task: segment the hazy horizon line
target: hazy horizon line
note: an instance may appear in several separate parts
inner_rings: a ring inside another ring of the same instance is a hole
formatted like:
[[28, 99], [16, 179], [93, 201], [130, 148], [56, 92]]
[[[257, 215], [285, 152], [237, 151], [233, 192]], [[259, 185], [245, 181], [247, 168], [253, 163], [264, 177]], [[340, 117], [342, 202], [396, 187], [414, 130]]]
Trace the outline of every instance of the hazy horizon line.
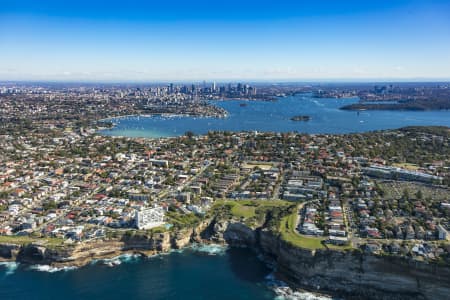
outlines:
[[0, 79], [0, 84], [21, 83], [60, 83], [81, 84], [85, 83], [92, 84], [141, 84], [145, 83], [160, 84], [175, 83], [179, 84], [196, 83], [201, 84], [205, 82], [208, 83], [232, 83], [236, 82], [257, 83], [270, 83], [274, 84], [279, 83], [298, 83], [313, 83], [317, 84], [324, 83], [422, 83], [450, 83], [450, 77], [420, 77], [402, 78], [386, 77], [384, 78], [331, 78], [327, 79], [311, 78], [285, 79], [250, 79], [246, 78], [214, 79], [173, 79], [175, 80], [167, 79], [116, 80], [82, 79], [46, 79], [44, 80], [28, 79], [13, 80], [9, 79]]

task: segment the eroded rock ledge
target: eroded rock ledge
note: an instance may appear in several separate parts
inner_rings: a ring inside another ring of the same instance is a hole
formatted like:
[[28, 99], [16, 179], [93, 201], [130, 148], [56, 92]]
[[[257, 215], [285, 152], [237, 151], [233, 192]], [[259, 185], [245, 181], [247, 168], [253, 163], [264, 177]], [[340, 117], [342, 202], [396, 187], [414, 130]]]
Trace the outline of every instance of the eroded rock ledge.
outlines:
[[3, 260], [13, 260], [24, 263], [35, 264], [48, 264], [54, 266], [82, 266], [95, 259], [113, 257], [128, 252], [150, 255], [188, 246], [191, 242], [204, 242], [225, 243], [233, 247], [250, 247], [263, 257], [265, 262], [275, 267], [278, 275], [294, 286], [308, 289], [334, 292], [348, 299], [447, 299], [450, 294], [450, 267], [416, 261], [405, 258], [370, 255], [357, 251], [315, 250], [302, 249], [281, 239], [278, 234], [265, 228], [251, 228], [238, 221], [212, 219], [206, 220], [194, 228], [187, 228], [174, 232], [158, 233], [151, 235], [124, 236], [117, 240], [108, 240], [70, 245], [58, 248], [47, 247], [38, 243], [33, 243], [22, 246], [10, 244], [0, 244], [0, 255]]
[[241, 223], [229, 222], [217, 222], [214, 226], [213, 240], [224, 241], [232, 246], [250, 246], [263, 255], [266, 262], [276, 267], [278, 276], [295, 286], [315, 290], [322, 290], [334, 292], [347, 299], [448, 299], [450, 292], [450, 267], [416, 261], [405, 258], [371, 255], [356, 251], [316, 250], [303, 249], [292, 245], [281, 239], [278, 234], [264, 228], [252, 229]]

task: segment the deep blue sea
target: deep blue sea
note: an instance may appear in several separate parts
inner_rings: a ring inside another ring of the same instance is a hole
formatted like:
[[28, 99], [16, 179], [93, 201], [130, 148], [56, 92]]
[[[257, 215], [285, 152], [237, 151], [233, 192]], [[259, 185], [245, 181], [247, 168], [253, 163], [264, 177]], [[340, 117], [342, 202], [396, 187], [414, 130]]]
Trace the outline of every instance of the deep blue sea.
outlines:
[[[272, 102], [231, 100], [223, 101], [211, 101], [211, 103], [226, 109], [229, 113], [228, 118], [205, 118], [176, 116], [172, 117], [153, 116], [143, 117], [129, 117], [112, 119], [116, 125], [113, 129], [101, 131], [106, 135], [137, 137], [166, 137], [183, 135], [187, 130], [192, 131], [196, 134], [203, 134], [211, 130], [245, 131], [278, 132], [329, 133], [343, 133], [362, 132], [386, 129], [392, 129], [414, 125], [441, 125], [450, 126], [450, 111], [346, 111], [338, 109], [345, 105], [355, 103], [359, 99], [317, 99], [308, 94], [299, 94], [293, 96], [282, 98]], [[307, 122], [292, 121], [290, 118], [297, 115], [309, 115], [312, 119]], [[241, 106], [244, 102], [246, 106]]]
[[5, 266], [0, 266], [0, 299], [156, 299], [274, 299], [274, 294], [267, 286], [265, 278], [271, 271], [248, 250], [240, 249], [233, 249], [217, 251], [211, 256], [211, 252], [192, 250], [192, 249], [148, 258], [143, 258], [131, 256], [124, 256], [117, 260], [123, 263], [111, 267], [101, 262], [73, 270], [63, 270], [57, 271], [43, 267], [29, 266], [20, 266], [14, 270]]
[[[253, 252], [247, 249], [230, 249], [220, 246], [209, 245], [196, 247], [147, 258], [130, 255], [124, 255], [114, 259], [98, 261], [87, 266], [75, 269], [58, 269], [45, 266], [33, 266], [10, 263], [0, 264], [0, 299], [62, 299], [66, 300], [77, 299], [106, 299], [187, 300], [232, 299], [236, 300], [283, 299], [274, 292], [271, 270], [262, 263]], [[310, 293], [301, 292], [298, 299], [329, 299], [322, 296], [316, 296]]]

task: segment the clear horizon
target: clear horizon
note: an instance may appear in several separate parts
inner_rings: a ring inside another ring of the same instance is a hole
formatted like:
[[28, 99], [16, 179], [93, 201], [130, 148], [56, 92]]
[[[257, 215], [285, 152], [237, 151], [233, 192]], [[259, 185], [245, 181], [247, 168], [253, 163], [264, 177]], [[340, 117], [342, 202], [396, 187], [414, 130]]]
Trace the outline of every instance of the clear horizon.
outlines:
[[126, 1], [82, 0], [72, 3], [56, 1], [7, 0], [0, 8], [0, 81], [9, 81], [139, 83], [152, 81], [166, 82], [221, 81], [286, 82], [345, 82], [446, 81], [450, 79], [450, 2], [442, 0], [354, 1], [285, 1], [281, 4], [270, 1], [229, 1], [220, 3], [205, 1], [173, 1], [169, 4], [135, 0]]

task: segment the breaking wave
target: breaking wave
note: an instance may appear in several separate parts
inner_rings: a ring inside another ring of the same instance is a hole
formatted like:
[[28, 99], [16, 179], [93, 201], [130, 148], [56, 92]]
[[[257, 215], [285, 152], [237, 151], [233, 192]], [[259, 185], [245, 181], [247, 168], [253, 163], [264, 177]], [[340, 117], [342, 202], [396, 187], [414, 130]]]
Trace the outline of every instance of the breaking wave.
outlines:
[[310, 292], [294, 290], [291, 288], [284, 282], [280, 280], [276, 279], [273, 273], [271, 273], [265, 278], [269, 287], [275, 292], [276, 296], [274, 300], [332, 300], [333, 298], [328, 296], [315, 294]]
[[73, 266], [56, 267], [48, 265], [33, 265], [29, 267], [29, 269], [42, 272], [47, 272], [52, 273], [62, 271], [69, 271], [77, 269], [77, 267]]
[[228, 247], [223, 245], [215, 244], [193, 244], [193, 245], [189, 247], [191, 249], [197, 252], [205, 253], [211, 255], [223, 255], [225, 254]]
[[13, 274], [18, 267], [19, 265], [19, 263], [15, 262], [0, 262], [0, 266], [3, 266], [6, 270], [5, 275], [9, 275]]
[[[226, 246], [215, 244], [192, 244], [191, 246], [181, 249], [173, 249], [167, 252], [163, 252], [152, 255], [147, 257], [149, 259], [161, 258], [167, 255], [174, 253], [182, 253], [187, 250], [203, 253], [210, 255], [225, 255], [227, 248]], [[123, 263], [127, 263], [136, 262], [144, 257], [140, 254], [134, 254], [126, 253], [113, 258], [103, 259], [96, 259], [90, 262], [91, 265], [99, 264], [108, 266], [113, 267], [120, 265]]]
[[142, 256], [139, 254], [134, 254], [126, 253], [115, 257], [107, 259], [97, 259], [92, 261], [91, 264], [101, 264], [106, 265], [111, 267], [119, 265], [123, 263], [127, 263], [134, 262], [138, 261]]

